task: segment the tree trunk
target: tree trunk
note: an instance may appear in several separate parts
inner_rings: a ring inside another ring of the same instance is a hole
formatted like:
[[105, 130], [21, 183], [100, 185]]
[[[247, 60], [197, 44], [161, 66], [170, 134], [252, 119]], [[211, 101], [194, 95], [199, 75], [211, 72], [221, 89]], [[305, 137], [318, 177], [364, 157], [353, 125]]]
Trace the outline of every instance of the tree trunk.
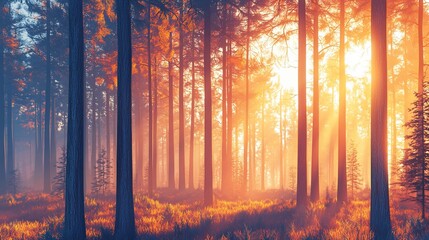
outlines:
[[[36, 132], [37, 138], [36, 153], [35, 172], [35, 183], [38, 190], [40, 186], [41, 187], [43, 179], [43, 154], [42, 133], [42, 103], [41, 98], [40, 96], [36, 103], [37, 113], [36, 111], [37, 119]], [[39, 87], [39, 92], [40, 94], [41, 90]], [[6, 174], [8, 174], [7, 171]]]
[[190, 123], [191, 121], [190, 132], [190, 139], [189, 172], [189, 187], [191, 190], [194, 189], [194, 138], [195, 132], [194, 134], [195, 128], [195, 75], [195, 55], [194, 57], [195, 49], [195, 45], [194, 40], [195, 42], [194, 30], [192, 30], [191, 49], [191, 72], [192, 76], [191, 91], [191, 118]]
[[46, 40], [47, 44], [46, 57], [47, 58], [46, 71], [45, 108], [45, 115], [44, 122], [45, 120], [44, 139], [44, 193], [51, 193], [51, 179], [50, 172], [51, 174], [50, 167], [51, 163], [50, 148], [50, 126], [51, 106], [50, 108], [51, 102], [51, 60], [50, 37], [51, 32], [50, 15], [50, 0], [47, 0], [46, 12], [47, 12], [46, 16], [47, 24]]
[[7, 165], [6, 163], [7, 170], [6, 175], [7, 179], [10, 179], [14, 173], [15, 167], [15, 152], [13, 130], [13, 108], [12, 104], [13, 98], [11, 93], [9, 91], [8, 95], [7, 108], [7, 119], [6, 123], [7, 127]]
[[151, 25], [150, 21], [151, 19], [151, 8], [150, 3], [147, 3], [147, 9], [148, 7], [147, 14], [148, 23], [147, 30], [147, 53], [148, 75], [148, 89], [149, 95], [148, 93], [149, 99], [149, 127], [148, 125], [149, 131], [149, 153], [148, 174], [148, 192], [150, 196], [153, 195], [154, 182], [153, 165], [153, 119], [152, 100], [153, 102], [152, 95], [152, 91], [151, 60]]
[[[175, 188], [175, 184], [174, 155], [175, 155], [174, 148], [174, 105], [173, 107], [174, 101], [173, 76], [173, 66], [172, 59], [169, 59], [168, 63], [169, 85], [169, 97], [168, 95], [169, 102], [168, 106], [169, 106], [169, 115], [168, 119], [169, 123], [168, 133], [169, 131], [168, 140], [168, 146], [169, 150], [168, 155], [168, 181], [168, 186], [171, 190]], [[173, 40], [172, 33], [170, 30], [169, 37], [169, 54], [172, 58], [173, 44]], [[171, 17], [169, 20], [171, 24]]]
[[305, 0], [299, 0], [298, 5], [299, 28], [298, 71], [298, 159], [297, 163], [298, 167], [297, 188], [297, 206], [302, 206], [306, 205], [307, 201], [307, 177], [306, 154], [307, 149], [306, 147], [307, 141], [306, 136], [307, 132], [306, 107], [306, 18], [306, 11]]
[[184, 79], [183, 48], [183, 22], [182, 24], [183, 18], [183, 0], [178, 3], [180, 4], [179, 27], [179, 190], [185, 189], [185, 163], [184, 140], [184, 95], [183, 97], [184, 91]]
[[134, 239], [136, 234], [134, 214], [132, 173], [132, 130], [131, 91], [131, 82], [132, 76], [131, 72], [132, 66], [131, 26], [130, 2], [126, 1], [116, 0], [117, 14], [118, 50], [118, 106], [117, 157], [117, 181], [116, 204], [115, 229], [115, 239]]
[[86, 239], [84, 211], [84, 116], [82, 113], [84, 110], [84, 53], [82, 1], [76, 0], [69, 0], [69, 46], [70, 50], [69, 59], [69, 88], [68, 119], [67, 123], [68, 127], [67, 142], [67, 156], [65, 198], [65, 210], [64, 239], [72, 240], [73, 239]]
[[[227, 107], [227, 155], [229, 159], [229, 169], [227, 168], [229, 172], [229, 177], [231, 182], [230, 187], [229, 187], [232, 193], [234, 185], [233, 182], [233, 166], [232, 145], [233, 127], [232, 100], [232, 64], [228, 64], [227, 83], [228, 81], [227, 90], [227, 102], [228, 100]], [[229, 50], [228, 53], [231, 58], [232, 56], [232, 45], [231, 40], [229, 40], [228, 45]], [[237, 154], [238, 150], [236, 150]]]
[[153, 165], [151, 171], [153, 171], [153, 188], [156, 189], [157, 187], [157, 170], [158, 156], [157, 152], [158, 148], [157, 124], [158, 120], [158, 112], [157, 114], [158, 108], [158, 89], [157, 68], [157, 59], [155, 54], [154, 65], [154, 99], [153, 108], [154, 106], [153, 115], [154, 119], [153, 120], [153, 153]]
[[261, 144], [261, 190], [264, 191], [265, 189], [265, 88], [264, 86], [263, 93], [261, 108], [262, 113], [261, 122], [261, 133], [262, 137]]
[[339, 70], [339, 113], [338, 136], [338, 179], [337, 202], [342, 203], [347, 201], [347, 184], [346, 161], [346, 87], [345, 64], [345, 43], [344, 39], [345, 35], [345, 18], [344, 20], [345, 10], [344, 1], [340, 1], [340, 37]]
[[314, 202], [319, 200], [319, 136], [319, 74], [319, 58], [318, 27], [319, 9], [318, 0], [315, 0], [314, 5], [314, 22], [313, 45], [313, 108], [313, 115], [312, 148], [312, 153], [311, 176], [311, 188], [310, 199]]
[[[420, 99], [419, 103], [420, 105], [419, 107], [422, 112], [424, 111], [424, 103], [423, 94], [424, 88], [423, 84], [424, 80], [424, 68], [423, 35], [423, 0], [419, 0], [418, 21], [418, 36], [419, 58], [418, 81], [418, 91]], [[425, 206], [426, 202], [425, 195], [426, 185], [425, 180], [426, 160], [424, 157], [422, 160], [422, 184], [421, 188], [422, 202], [422, 209], [421, 216], [424, 221], [425, 218]], [[420, 156], [426, 156], [425, 145], [425, 135], [424, 124], [425, 122], [424, 117], [424, 113], [423, 116], [420, 120], [419, 128], [423, 136], [420, 144], [422, 147]]]
[[232, 194], [232, 176], [231, 159], [231, 155], [228, 155], [228, 145], [231, 140], [228, 135], [227, 130], [230, 124], [229, 120], [230, 118], [227, 111], [227, 104], [228, 100], [227, 98], [228, 90], [227, 59], [227, 48], [226, 35], [227, 7], [226, 0], [223, 0], [222, 19], [222, 79], [222, 141], [222, 189], [225, 194]]
[[387, 160], [387, 74], [386, 19], [386, 0], [372, 0], [371, 5], [371, 28], [372, 50], [372, 80], [371, 111], [371, 197], [370, 220], [370, 227], [374, 234], [374, 239], [393, 239], [390, 217], [388, 181]]
[[51, 161], [50, 172], [51, 170], [50, 177], [51, 184], [56, 174], [56, 166], [57, 154], [56, 149], [57, 151], [56, 134], [56, 111], [55, 107], [56, 107], [55, 103], [55, 99], [53, 95], [52, 98], [52, 102], [51, 125], [51, 132], [50, 130], [51, 137], [50, 135], [51, 143]]
[[[0, 195], [6, 193], [6, 182], [5, 149], [4, 133], [5, 127], [5, 107], [4, 109], [5, 103], [5, 85], [4, 62], [4, 43], [2, 34], [0, 34]], [[3, 33], [3, 27], [5, 11], [0, 11], [0, 33]], [[1, 1], [0, 9], [3, 9], [5, 1]]]
[[[94, 82], [93, 86], [92, 93], [91, 110], [92, 108], [91, 119], [91, 152], [90, 173], [90, 178], [88, 181], [90, 182], [89, 186], [93, 186], [92, 185], [96, 180], [97, 176], [96, 175], [96, 163], [97, 159], [96, 152], [97, 147], [96, 144], [96, 118], [95, 114], [96, 110], [95, 101], [95, 91], [96, 87]], [[92, 191], [91, 187], [88, 189], [90, 193]]]
[[248, 14], [247, 18], [246, 41], [246, 86], [245, 93], [246, 97], [245, 102], [245, 115], [244, 130], [243, 128], [244, 134], [244, 146], [243, 163], [244, 167], [243, 176], [243, 186], [242, 188], [245, 194], [247, 191], [247, 186], [248, 164], [248, 130], [249, 108], [249, 68], [250, 36], [250, 7], [251, 1], [247, 1], [247, 14]]
[[204, 119], [205, 117], [204, 124], [205, 133], [204, 138], [204, 168], [205, 172], [204, 176], [204, 202], [205, 206], [213, 206], [213, 186], [212, 163], [212, 107], [211, 84], [211, 6], [210, 2], [205, 3], [204, 16], [204, 93], [205, 91], [204, 98]]
[[285, 189], [284, 188], [284, 174], [283, 155], [283, 133], [282, 135], [283, 130], [282, 121], [283, 121], [282, 106], [282, 94], [280, 89], [279, 104], [279, 148], [279, 160], [280, 164], [279, 171], [280, 185], [279, 185], [281, 190]]
[[[111, 130], [110, 121], [110, 96], [109, 89], [106, 89], [106, 126], [105, 124], [106, 130], [106, 157], [108, 162], [111, 161], [111, 139], [110, 128]], [[109, 185], [110, 187], [111, 180], [109, 175], [108, 183], [109, 182], [108, 186]], [[143, 169], [141, 168], [137, 168], [141, 170]], [[109, 173], [112, 174], [112, 172]]]

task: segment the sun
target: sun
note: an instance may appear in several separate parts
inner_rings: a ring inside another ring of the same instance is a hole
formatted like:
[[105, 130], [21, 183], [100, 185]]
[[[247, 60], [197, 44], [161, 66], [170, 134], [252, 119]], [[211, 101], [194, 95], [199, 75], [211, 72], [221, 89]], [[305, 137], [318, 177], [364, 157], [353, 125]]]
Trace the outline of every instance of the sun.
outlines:
[[365, 40], [362, 44], [356, 45], [352, 45], [347, 48], [346, 47], [345, 56], [346, 72], [347, 78], [358, 79], [365, 79], [369, 80], [371, 72], [371, 44], [369, 40]]
[[285, 90], [289, 90], [296, 91], [298, 86], [298, 80], [297, 82], [298, 76], [298, 72], [296, 68], [294, 67], [289, 67], [279, 66], [275, 65], [274, 67], [273, 65], [273, 72], [274, 74], [270, 81], [275, 82], [273, 83], [279, 82], [282, 89]]

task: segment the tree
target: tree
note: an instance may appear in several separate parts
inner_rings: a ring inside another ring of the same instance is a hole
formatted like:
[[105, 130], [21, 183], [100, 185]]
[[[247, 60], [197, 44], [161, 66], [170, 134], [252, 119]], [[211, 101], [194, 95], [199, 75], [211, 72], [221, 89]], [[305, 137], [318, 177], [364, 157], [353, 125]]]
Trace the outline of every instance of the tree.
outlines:
[[348, 187], [351, 191], [351, 198], [354, 199], [355, 194], [360, 188], [361, 190], [362, 182], [361, 173], [360, 169], [360, 165], [358, 161], [356, 147], [352, 141], [349, 148], [350, 152], [348, 153], [347, 162], [347, 179]]
[[339, 70], [339, 111], [338, 134], [338, 179], [337, 200], [338, 204], [347, 201], [347, 182], [346, 159], [346, 89], [345, 66], [345, 26], [345, 21], [344, 17], [345, 13], [345, 1], [340, 1], [340, 35]]
[[307, 130], [306, 107], [306, 19], [305, 0], [299, 0], [298, 5], [298, 15], [299, 21], [298, 26], [299, 30], [298, 63], [298, 159], [297, 200], [297, 206], [304, 206], [307, 201], [307, 179], [306, 156], [306, 135]]
[[371, 195], [370, 218], [370, 228], [374, 235], [374, 239], [393, 239], [390, 218], [389, 195], [387, 165], [387, 58], [386, 35], [386, 0], [371, 0], [371, 13], [372, 67], [371, 71], [372, 75], [371, 98]]
[[204, 118], [205, 128], [204, 135], [204, 180], [204, 204], [207, 206], [213, 206], [213, 188], [212, 153], [212, 107], [211, 84], [211, 1], [205, 1], [203, 6], [204, 14], [204, 111], [205, 109]]
[[421, 208], [421, 215], [422, 219], [425, 219], [425, 205], [427, 201], [426, 196], [426, 192], [429, 188], [429, 175], [427, 174], [429, 163], [429, 147], [427, 141], [429, 128], [426, 126], [429, 118], [429, 103], [428, 105], [429, 93], [428, 84], [424, 83], [423, 93], [416, 93], [416, 100], [413, 104], [410, 110], [411, 114], [411, 118], [405, 125], [409, 130], [409, 134], [405, 136], [409, 143], [409, 148], [406, 149], [405, 157], [402, 162], [403, 168], [401, 185], [405, 187], [410, 194], [407, 198], [420, 204]]
[[150, 3], [147, 3], [147, 11], [146, 15], [147, 19], [147, 55], [148, 77], [148, 89], [149, 95], [148, 93], [149, 101], [149, 139], [149, 162], [148, 167], [149, 165], [148, 180], [148, 189], [149, 195], [153, 195], [154, 185], [154, 181], [153, 164], [154, 166], [153, 157], [153, 141], [154, 143], [153, 134], [153, 112], [152, 108], [153, 108], [152, 104], [153, 100], [152, 93], [152, 76], [151, 69], [152, 67], [151, 58], [151, 8]]
[[110, 174], [111, 164], [109, 159], [107, 158], [105, 149], [103, 149], [99, 152], [96, 167], [96, 174], [94, 180], [92, 184], [92, 193], [95, 194], [100, 194], [100, 193], [104, 195], [109, 190], [110, 186]]
[[[173, 77], [173, 63], [171, 58], [170, 60], [169, 58], [168, 65], [169, 88], [169, 93], [168, 100], [169, 98], [168, 107], [168, 113], [169, 111], [168, 120], [169, 124], [168, 131], [168, 146], [169, 150], [168, 157], [168, 186], [171, 190], [175, 188], [174, 169], [174, 113], [173, 104], [174, 100]], [[170, 30], [169, 37], [169, 52], [170, 58], [172, 54], [173, 48], [173, 40], [172, 33]], [[171, 22], [171, 16], [170, 18], [170, 24]]]
[[51, 165], [50, 132], [51, 107], [51, 53], [50, 38], [51, 32], [50, 13], [50, 9], [51, 1], [47, 0], [46, 7], [46, 45], [46, 73], [45, 106], [45, 110], [44, 123], [45, 127], [44, 132], [45, 136], [44, 137], [44, 189], [43, 187], [45, 193], [51, 193], [51, 171], [50, 169]]
[[179, 190], [185, 189], [185, 148], [184, 150], [185, 145], [184, 138], [185, 140], [184, 133], [184, 95], [184, 70], [183, 47], [184, 43], [183, 22], [183, 0], [180, 0], [179, 3], [179, 45]]
[[1, 11], [0, 12], [0, 194], [4, 194], [6, 191], [6, 180], [5, 157], [5, 141], [4, 141], [5, 111], [4, 107], [5, 105], [5, 86], [4, 63], [4, 39], [3, 30], [4, 16], [6, 12], [2, 10], [5, 6], [5, 1], [1, 1], [0, 7]]
[[117, 179], [116, 202], [115, 231], [114, 235], [116, 239], [134, 239], [136, 232], [135, 226], [133, 197], [132, 174], [132, 136], [131, 97], [131, 68], [132, 70], [131, 28], [130, 1], [116, 0], [117, 14], [118, 44], [118, 106], [117, 139]]
[[314, 21], [313, 44], [313, 102], [313, 115], [312, 148], [311, 181], [311, 192], [310, 197], [312, 202], [319, 200], [319, 150], [319, 46], [318, 26], [319, 16], [319, 4], [318, 0], [314, 0]]
[[69, 0], [69, 46], [70, 50], [69, 61], [69, 94], [68, 115], [67, 156], [66, 179], [65, 206], [65, 210], [64, 239], [86, 239], [85, 229], [84, 206], [84, 169], [83, 165], [84, 141], [84, 118], [82, 113], [84, 110], [84, 54], [82, 0]]
[[63, 196], [65, 191], [66, 170], [67, 160], [66, 151], [65, 147], [61, 147], [61, 154], [57, 162], [56, 163], [56, 174], [54, 178], [53, 179], [53, 187], [52, 194], [56, 196]]

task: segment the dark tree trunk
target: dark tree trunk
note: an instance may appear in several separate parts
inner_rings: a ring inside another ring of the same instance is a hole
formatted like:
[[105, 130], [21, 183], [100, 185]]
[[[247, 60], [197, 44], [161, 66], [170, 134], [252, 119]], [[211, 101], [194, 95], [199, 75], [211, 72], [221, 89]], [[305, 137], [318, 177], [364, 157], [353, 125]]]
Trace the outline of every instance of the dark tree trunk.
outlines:
[[[96, 109], [95, 100], [96, 102], [95, 91], [96, 87], [94, 82], [93, 86], [92, 93], [91, 110], [92, 108], [91, 119], [91, 152], [90, 173], [90, 179], [88, 179], [89, 185], [90, 187], [94, 181], [95, 182], [97, 176], [96, 175], [96, 163], [97, 159], [96, 152], [97, 147], [96, 140], [96, 114]], [[88, 190], [90, 192], [91, 190], [91, 186]]]
[[46, 68], [46, 72], [45, 107], [45, 114], [44, 121], [45, 119], [44, 140], [44, 193], [51, 193], [51, 178], [50, 174], [51, 172], [50, 168], [51, 163], [50, 148], [51, 147], [50, 142], [50, 131], [51, 101], [51, 60], [50, 37], [51, 32], [50, 19], [50, 0], [47, 0], [46, 13], [47, 27], [46, 38], [47, 44], [46, 55], [47, 61]]
[[297, 182], [297, 206], [302, 206], [306, 205], [307, 201], [307, 183], [306, 148], [307, 141], [306, 137], [307, 133], [306, 104], [306, 18], [306, 11], [305, 0], [299, 0], [298, 4], [299, 26], [299, 46], [298, 53], [299, 51], [298, 60], [298, 159], [297, 163], [298, 167]]
[[52, 105], [51, 112], [52, 110], [51, 117], [51, 133], [50, 131], [51, 137], [50, 135], [51, 143], [51, 162], [50, 171], [51, 171], [50, 175], [51, 179], [50, 180], [52, 184], [53, 179], [56, 174], [56, 162], [57, 156], [56, 149], [57, 151], [56, 134], [56, 122], [55, 117], [56, 113], [55, 109], [56, 105], [55, 104], [55, 99], [53, 95], [52, 98]]
[[69, 46], [70, 50], [69, 61], [69, 96], [68, 111], [67, 158], [65, 200], [65, 210], [64, 239], [86, 239], [84, 211], [84, 145], [84, 116], [82, 113], [84, 110], [84, 53], [82, 1], [76, 0], [69, 0]]
[[[110, 96], [109, 89], [106, 89], [106, 127], [106, 157], [108, 161], [111, 161], [111, 139], [110, 128], [111, 130], [110, 121]], [[109, 181], [110, 184], [110, 178], [108, 181]], [[139, 169], [142, 170], [142, 168]]]
[[15, 165], [15, 152], [13, 130], [13, 109], [12, 104], [13, 98], [11, 93], [9, 91], [8, 95], [7, 106], [7, 119], [6, 123], [7, 127], [7, 163], [6, 165], [7, 169], [6, 176], [9, 180], [11, 177], [13, 173], [14, 175]]
[[195, 49], [195, 43], [194, 30], [192, 30], [191, 49], [191, 72], [192, 76], [191, 91], [191, 116], [190, 137], [190, 145], [189, 166], [189, 187], [190, 189], [194, 189], [194, 138], [195, 132], [194, 134], [195, 128], [195, 95], [195, 55], [194, 57]]
[[157, 68], [157, 59], [155, 54], [154, 65], [154, 99], [153, 106], [154, 104], [153, 117], [153, 165], [151, 171], [153, 171], [153, 188], [156, 189], [157, 187], [157, 172], [158, 156], [157, 152], [158, 148], [158, 137], [157, 132], [158, 112], [158, 89]]
[[282, 135], [283, 130], [282, 121], [283, 123], [282, 104], [282, 100], [283, 102], [282, 95], [282, 94], [280, 89], [279, 106], [279, 117], [280, 115], [279, 122], [279, 159], [280, 165], [279, 169], [280, 183], [280, 189], [283, 190], [284, 188], [284, 176], [283, 149], [283, 133]]
[[183, 18], [183, 0], [178, 3], [180, 4], [179, 27], [179, 190], [185, 189], [185, 162], [184, 139], [184, 84], [184, 71], [183, 48], [184, 41], [183, 36], [183, 22], [182, 24]]
[[[227, 112], [228, 110], [227, 117], [227, 155], [229, 159], [229, 168], [231, 185], [230, 189], [232, 193], [234, 185], [233, 182], [233, 164], [232, 147], [233, 125], [232, 104], [232, 64], [228, 64], [228, 70], [227, 77], [228, 75], [227, 82], [228, 82], [227, 89], [228, 87], [227, 94]], [[228, 53], [231, 58], [232, 54], [231, 45], [231, 40], [228, 41], [228, 46], [229, 50]], [[238, 152], [238, 150], [235, 151]]]
[[387, 162], [387, 74], [386, 19], [386, 0], [372, 0], [371, 5], [371, 28], [372, 50], [372, 76], [371, 119], [371, 196], [370, 219], [370, 227], [374, 234], [374, 239], [393, 239], [390, 217], [389, 198]]
[[150, 34], [151, 29], [150, 22], [151, 18], [150, 13], [151, 15], [151, 7], [149, 3], [147, 5], [148, 10], [147, 13], [148, 25], [147, 28], [147, 53], [148, 75], [148, 89], [149, 95], [148, 93], [149, 101], [149, 127], [148, 125], [149, 131], [149, 147], [148, 178], [148, 192], [150, 196], [153, 194], [154, 183], [153, 165], [153, 118], [152, 101], [153, 103], [152, 94], [152, 89], [151, 62], [151, 32]]
[[[6, 182], [5, 149], [4, 133], [5, 121], [5, 107], [4, 109], [5, 103], [5, 85], [4, 62], [4, 44], [2, 35], [4, 26], [3, 27], [5, 11], [0, 11], [0, 195], [6, 193]], [[1, 1], [0, 9], [3, 9], [5, 1]]]
[[244, 130], [243, 128], [244, 134], [244, 146], [243, 163], [244, 167], [243, 176], [243, 190], [245, 194], [247, 191], [247, 186], [248, 164], [248, 130], [249, 108], [249, 69], [250, 37], [250, 7], [251, 1], [247, 1], [247, 14], [248, 14], [247, 18], [246, 41], [246, 72], [246, 82], [245, 93], [246, 97], [245, 102], [245, 115]]
[[319, 39], [318, 34], [318, 27], [319, 9], [318, 0], [315, 0], [314, 5], [314, 22], [313, 45], [313, 95], [313, 120], [312, 145], [311, 184], [311, 189], [310, 198], [313, 202], [319, 200], [319, 138], [319, 50], [318, 43]]
[[344, 1], [340, 1], [340, 39], [339, 62], [339, 113], [338, 136], [338, 179], [337, 202], [342, 203], [347, 201], [347, 183], [346, 160], [346, 87], [345, 64], [345, 43], [344, 39], [345, 35], [345, 21], [344, 16], [345, 12]]
[[[168, 133], [169, 131], [168, 140], [168, 146], [169, 150], [168, 155], [168, 186], [171, 190], [175, 188], [175, 179], [174, 174], [175, 176], [174, 165], [174, 113], [173, 108], [174, 110], [173, 102], [174, 104], [174, 100], [173, 77], [173, 66], [172, 59], [169, 59], [168, 63], [169, 85], [169, 110], [169, 115], [168, 119], [169, 123]], [[169, 34], [169, 48], [170, 56], [173, 49], [173, 42], [172, 31]], [[169, 18], [171, 24], [171, 17], [170, 19]]]
[[231, 155], [228, 155], [228, 142], [232, 140], [228, 136], [227, 129], [230, 123], [231, 122], [227, 121], [229, 117], [227, 111], [227, 104], [228, 100], [227, 97], [228, 91], [227, 60], [227, 46], [226, 35], [227, 7], [226, 0], [223, 0], [222, 19], [222, 76], [223, 80], [222, 85], [222, 189], [225, 194], [232, 194], [232, 176]]
[[118, 101], [117, 152], [117, 181], [116, 204], [115, 229], [115, 239], [134, 239], [136, 234], [134, 214], [132, 173], [132, 123], [131, 100], [131, 80], [132, 58], [130, 2], [126, 1], [116, 0], [117, 14], [118, 56]]
[[264, 191], [265, 189], [265, 88], [264, 86], [263, 93], [261, 108], [262, 113], [261, 122], [261, 133], [262, 137], [261, 144], [261, 190]]
[[213, 185], [212, 162], [212, 107], [211, 84], [211, 8], [210, 1], [209, 1], [203, 5], [205, 5], [204, 14], [204, 93], [204, 110], [205, 108], [204, 117], [204, 126], [205, 132], [204, 139], [204, 172], [205, 170], [204, 179], [204, 204], [207, 206], [213, 206]]
[[[37, 187], [37, 189], [42, 186], [43, 170], [43, 154], [42, 133], [42, 113], [41, 108], [42, 110], [42, 103], [41, 98], [40, 96], [36, 104], [37, 112], [36, 111], [37, 119], [37, 123], [36, 128], [37, 134], [36, 132], [37, 138], [36, 153], [35, 172], [35, 183]], [[39, 89], [39, 94], [41, 91], [41, 89]]]
[[[419, 0], [418, 21], [418, 44], [419, 52], [418, 87], [418, 91], [420, 99], [419, 103], [420, 105], [419, 107], [422, 112], [424, 111], [423, 100], [424, 67], [423, 36], [423, 0]], [[422, 202], [421, 206], [422, 210], [421, 214], [422, 219], [425, 219], [425, 208], [426, 200], [425, 195], [426, 185], [425, 180], [426, 160], [424, 157], [422, 160], [422, 186], [421, 188]], [[425, 134], [424, 125], [425, 121], [423, 116], [420, 120], [419, 128], [423, 136], [420, 144], [422, 147], [420, 156], [425, 156], [426, 151], [425, 150]]]

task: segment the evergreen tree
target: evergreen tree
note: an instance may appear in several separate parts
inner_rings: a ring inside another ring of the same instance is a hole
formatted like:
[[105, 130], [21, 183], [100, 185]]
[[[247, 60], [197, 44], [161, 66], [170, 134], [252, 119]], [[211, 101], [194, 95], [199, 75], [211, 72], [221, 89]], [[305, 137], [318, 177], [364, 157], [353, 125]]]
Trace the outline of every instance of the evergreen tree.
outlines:
[[415, 93], [417, 100], [414, 102], [410, 111], [412, 117], [405, 125], [409, 130], [410, 134], [405, 136], [409, 143], [409, 148], [405, 149], [406, 152], [405, 157], [402, 162], [403, 167], [402, 174], [402, 180], [401, 185], [405, 187], [409, 192], [407, 198], [420, 204], [421, 208], [421, 216], [423, 220], [425, 217], [426, 191], [429, 187], [428, 163], [429, 159], [429, 145], [427, 134], [429, 130], [429, 126], [427, 124], [429, 117], [429, 100], [428, 95], [429, 93], [428, 84], [424, 82], [424, 88], [422, 93]]
[[65, 147], [61, 147], [61, 151], [60, 156], [57, 162], [56, 161], [56, 166], [57, 172], [56, 170], [56, 175], [53, 179], [53, 189], [52, 194], [56, 196], [64, 196], [65, 184], [66, 168], [67, 160]]
[[352, 142], [349, 148], [350, 153], [349, 151], [347, 158], [347, 178], [348, 188], [351, 192], [351, 196], [353, 200], [356, 191], [357, 191], [361, 189], [362, 185], [362, 181], [360, 167], [357, 156], [357, 152], [356, 147], [353, 142]]

